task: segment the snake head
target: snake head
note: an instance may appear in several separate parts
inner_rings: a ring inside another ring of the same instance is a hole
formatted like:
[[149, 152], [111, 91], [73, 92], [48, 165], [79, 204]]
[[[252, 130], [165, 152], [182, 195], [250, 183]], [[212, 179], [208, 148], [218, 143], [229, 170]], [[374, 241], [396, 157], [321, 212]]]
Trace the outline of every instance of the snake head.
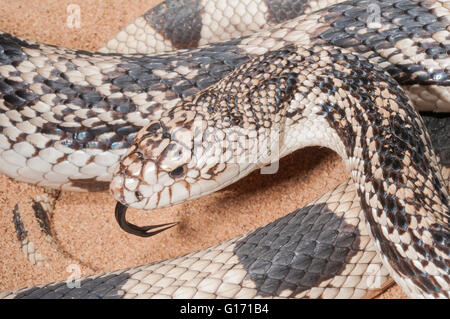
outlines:
[[110, 188], [116, 200], [125, 205], [141, 209], [150, 209], [168, 206], [183, 198], [175, 198], [174, 194], [185, 194], [187, 185], [184, 181], [188, 166], [192, 161], [193, 137], [191, 130], [185, 128], [184, 123], [165, 123], [161, 120], [150, 123], [138, 133], [132, 145], [123, 158], [113, 177]]
[[[114, 174], [110, 187], [114, 197], [121, 204], [139, 209], [152, 209], [170, 206], [211, 193], [230, 184], [250, 171], [250, 167], [257, 165], [231, 160], [237, 154], [232, 149], [231, 145], [242, 145], [234, 138], [239, 135], [235, 132], [227, 134], [225, 130], [219, 129], [201, 114], [193, 111], [182, 110], [162, 117], [159, 121], [152, 122], [139, 131], [132, 145], [122, 160]], [[233, 138], [234, 142], [226, 141], [228, 137]]]

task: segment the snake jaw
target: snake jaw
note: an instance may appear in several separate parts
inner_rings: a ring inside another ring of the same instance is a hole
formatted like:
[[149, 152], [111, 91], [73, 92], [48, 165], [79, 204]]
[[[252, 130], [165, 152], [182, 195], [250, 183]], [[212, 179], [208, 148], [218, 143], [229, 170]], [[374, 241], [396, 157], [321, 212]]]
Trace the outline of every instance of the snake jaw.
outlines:
[[[116, 198], [117, 202], [115, 209], [115, 217], [121, 229], [131, 234], [142, 237], [150, 237], [155, 235], [176, 225], [177, 222], [163, 224], [144, 226], [139, 226], [129, 223], [126, 219], [126, 214], [128, 206], [124, 204], [126, 201], [124, 197], [124, 188], [123, 188], [125, 177], [121, 174], [117, 174], [113, 179], [110, 185], [110, 188], [113, 195]], [[141, 199], [137, 196], [138, 200], [141, 201]], [[158, 230], [149, 231], [154, 229]]]
[[[154, 225], [144, 226], [139, 226], [129, 223], [126, 219], [126, 214], [128, 207], [124, 205], [120, 202], [117, 202], [115, 209], [115, 217], [121, 229], [131, 234], [142, 237], [151, 237], [178, 224], [178, 222], [174, 222], [170, 223]], [[148, 232], [150, 230], [155, 229], [160, 227], [160, 229]]]

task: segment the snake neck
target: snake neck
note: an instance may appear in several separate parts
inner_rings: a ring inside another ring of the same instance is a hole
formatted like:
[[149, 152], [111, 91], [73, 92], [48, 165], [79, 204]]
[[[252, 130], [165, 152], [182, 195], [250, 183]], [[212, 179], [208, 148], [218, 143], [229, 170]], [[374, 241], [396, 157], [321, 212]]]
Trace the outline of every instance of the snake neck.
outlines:
[[[303, 124], [312, 118], [333, 130], [329, 140], [340, 140], [341, 144], [324, 140], [317, 144], [333, 147], [345, 160], [356, 185], [370, 230], [375, 243], [392, 275], [410, 297], [448, 297], [449, 275], [449, 225], [448, 194], [427, 132], [421, 118], [410, 104], [408, 98], [396, 82], [363, 58], [331, 49], [323, 60], [329, 59], [330, 64], [322, 70], [318, 69], [308, 75], [308, 80], [314, 83], [320, 90], [309, 89], [309, 94], [297, 95], [291, 106], [295, 105], [298, 121]], [[305, 111], [313, 114], [306, 117]]]

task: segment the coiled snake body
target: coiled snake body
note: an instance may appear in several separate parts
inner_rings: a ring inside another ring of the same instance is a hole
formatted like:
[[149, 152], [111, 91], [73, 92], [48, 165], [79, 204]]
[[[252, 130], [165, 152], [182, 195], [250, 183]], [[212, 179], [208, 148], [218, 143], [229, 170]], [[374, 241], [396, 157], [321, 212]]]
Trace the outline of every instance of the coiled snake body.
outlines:
[[[124, 55], [82, 52], [26, 42], [7, 34], [1, 34], [1, 104], [0, 165], [6, 174], [20, 180], [64, 189], [95, 188], [113, 178], [111, 184], [112, 195], [119, 201], [117, 213], [127, 231], [142, 234], [149, 228], [133, 226], [124, 221], [124, 205], [144, 209], [162, 207], [204, 195], [221, 188], [288, 153], [309, 145], [321, 145], [335, 150], [345, 161], [350, 171], [374, 245], [389, 273], [410, 297], [448, 297], [449, 286], [448, 207], [448, 191], [423, 121], [411, 104], [422, 110], [424, 105], [434, 110], [448, 111], [448, 27], [449, 11], [447, 2], [387, 1], [348, 1], [279, 24], [257, 34], [189, 50], [151, 55]], [[298, 296], [298, 287], [292, 287], [292, 272], [286, 272], [279, 292]], [[376, 4], [382, 13], [378, 22], [369, 21], [367, 8], [369, 4]], [[103, 51], [114, 49], [115, 39]], [[52, 292], [58, 291], [57, 287], [49, 286]]]

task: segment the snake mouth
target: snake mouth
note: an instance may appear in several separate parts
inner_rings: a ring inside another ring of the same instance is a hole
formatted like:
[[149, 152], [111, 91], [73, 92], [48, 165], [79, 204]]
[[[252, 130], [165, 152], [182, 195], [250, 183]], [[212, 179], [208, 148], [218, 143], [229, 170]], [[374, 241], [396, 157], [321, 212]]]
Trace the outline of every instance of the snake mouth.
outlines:
[[[117, 202], [115, 209], [115, 217], [121, 229], [131, 234], [142, 237], [149, 237], [153, 236], [178, 224], [178, 222], [174, 222], [170, 223], [155, 225], [143, 226], [139, 226], [129, 223], [126, 219], [126, 214], [128, 207], [119, 202]], [[149, 231], [154, 229], [158, 230]]]

